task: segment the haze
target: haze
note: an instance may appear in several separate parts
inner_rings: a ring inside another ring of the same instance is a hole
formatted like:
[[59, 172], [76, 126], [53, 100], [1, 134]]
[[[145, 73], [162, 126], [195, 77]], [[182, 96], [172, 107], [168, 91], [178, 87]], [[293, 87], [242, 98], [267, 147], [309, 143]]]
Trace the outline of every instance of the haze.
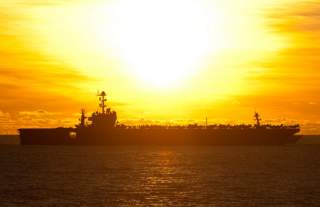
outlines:
[[320, 52], [320, 26], [319, 22], [320, 6], [317, 1], [289, 0], [278, 1], [272, 0], [229, 0], [219, 1], [201, 0], [197, 1], [185, 0], [135, 0], [108, 1], [96, 0], [49, 1], [27, 0], [1, 0], [0, 8], [0, 133], [14, 133], [20, 127], [69, 126], [75, 124], [81, 108], [93, 111], [97, 108], [95, 95], [98, 89], [108, 91], [111, 108], [117, 110], [120, 122], [132, 124], [153, 122], [165, 124], [172, 123], [203, 123], [207, 116], [210, 123], [252, 123], [252, 115], [255, 110], [259, 111], [265, 123], [301, 123], [303, 133], [320, 133], [320, 127], [320, 92], [319, 80]]

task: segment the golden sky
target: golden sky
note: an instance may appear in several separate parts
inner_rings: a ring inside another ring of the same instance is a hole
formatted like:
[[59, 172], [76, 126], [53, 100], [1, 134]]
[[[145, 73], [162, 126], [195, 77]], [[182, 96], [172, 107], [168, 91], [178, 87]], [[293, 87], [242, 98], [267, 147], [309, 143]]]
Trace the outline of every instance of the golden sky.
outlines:
[[69, 126], [76, 122], [80, 108], [86, 108], [89, 112], [97, 109], [95, 93], [99, 90], [105, 90], [109, 93], [110, 104], [118, 113], [119, 120], [125, 123], [147, 122], [177, 123], [204, 122], [206, 115], [210, 123], [251, 123], [254, 110], [260, 111], [265, 123], [302, 123], [303, 133], [320, 133], [320, 127], [320, 70], [320, 5], [317, 1], [307, 0], [155, 0], [56, 0], [48, 1], [30, 0], [0, 0], [0, 133], [14, 133], [18, 127]]

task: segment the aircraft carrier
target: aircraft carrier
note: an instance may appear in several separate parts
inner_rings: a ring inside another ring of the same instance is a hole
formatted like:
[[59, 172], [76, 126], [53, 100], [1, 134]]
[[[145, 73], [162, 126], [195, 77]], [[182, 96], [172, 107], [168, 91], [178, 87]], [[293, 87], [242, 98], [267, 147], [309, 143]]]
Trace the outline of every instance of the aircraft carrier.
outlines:
[[192, 124], [194, 125], [176, 126], [150, 125], [132, 126], [121, 124], [117, 122], [117, 113], [106, 106], [106, 94], [104, 91], [98, 94], [100, 110], [95, 112], [88, 118], [83, 109], [77, 126], [70, 128], [63, 127], [53, 128], [22, 128], [18, 130], [20, 135], [20, 141], [21, 145], [283, 145], [297, 142], [302, 137], [296, 134], [301, 130], [299, 125], [262, 125], [259, 113], [254, 113], [255, 124], [251, 125], [244, 124], [240, 125], [207, 125], [209, 124], [202, 125]]

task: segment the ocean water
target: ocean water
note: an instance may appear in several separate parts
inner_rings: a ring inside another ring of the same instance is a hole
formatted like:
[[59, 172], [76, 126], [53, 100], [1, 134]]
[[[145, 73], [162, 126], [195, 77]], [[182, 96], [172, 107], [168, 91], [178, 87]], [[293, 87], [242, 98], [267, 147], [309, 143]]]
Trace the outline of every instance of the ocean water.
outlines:
[[12, 146], [0, 146], [0, 206], [185, 206], [218, 206], [320, 206], [320, 145], [302, 145], [258, 147], [254, 146], [246, 147], [222, 147], [121, 147], [29, 146], [10, 145]]

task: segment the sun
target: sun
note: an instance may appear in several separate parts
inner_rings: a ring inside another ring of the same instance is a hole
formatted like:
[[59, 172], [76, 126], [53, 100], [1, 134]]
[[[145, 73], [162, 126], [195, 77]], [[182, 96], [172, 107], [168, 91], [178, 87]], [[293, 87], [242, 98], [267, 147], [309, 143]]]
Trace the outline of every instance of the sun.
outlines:
[[[101, 14], [97, 26], [97, 32], [100, 44], [105, 44], [112, 47], [113, 51], [119, 56], [129, 73], [139, 81], [148, 86], [152, 86], [161, 88], [179, 85], [180, 83], [199, 69], [202, 62], [208, 54], [219, 47], [221, 37], [217, 37], [218, 32], [212, 32], [212, 28], [219, 29], [217, 26], [217, 13], [213, 14], [208, 13], [204, 5], [196, 1], [182, 0], [138, 0], [134, 1], [128, 0], [121, 0], [108, 5], [106, 10], [101, 9]], [[103, 25], [105, 19], [108, 19], [108, 25]], [[211, 47], [214, 42], [215, 47]]]
[[[89, 2], [83, 1], [79, 3], [71, 3], [61, 7], [54, 7], [47, 10], [35, 10], [33, 32], [30, 36], [34, 39], [40, 40], [43, 46], [37, 48], [52, 58], [63, 61], [63, 63], [93, 78], [97, 77], [107, 81], [120, 82], [119, 79], [126, 81], [136, 88], [180, 89], [185, 88], [193, 77], [209, 67], [206, 61], [213, 59], [216, 54], [229, 47], [230, 37], [231, 32], [227, 32], [226, 22], [232, 22], [221, 5], [205, 0], [196, 1], [192, 0], [93, 0]], [[215, 67], [212, 71], [220, 71]], [[56, 15], [49, 15], [50, 11]], [[50, 25], [50, 27], [43, 27], [43, 25]]]

